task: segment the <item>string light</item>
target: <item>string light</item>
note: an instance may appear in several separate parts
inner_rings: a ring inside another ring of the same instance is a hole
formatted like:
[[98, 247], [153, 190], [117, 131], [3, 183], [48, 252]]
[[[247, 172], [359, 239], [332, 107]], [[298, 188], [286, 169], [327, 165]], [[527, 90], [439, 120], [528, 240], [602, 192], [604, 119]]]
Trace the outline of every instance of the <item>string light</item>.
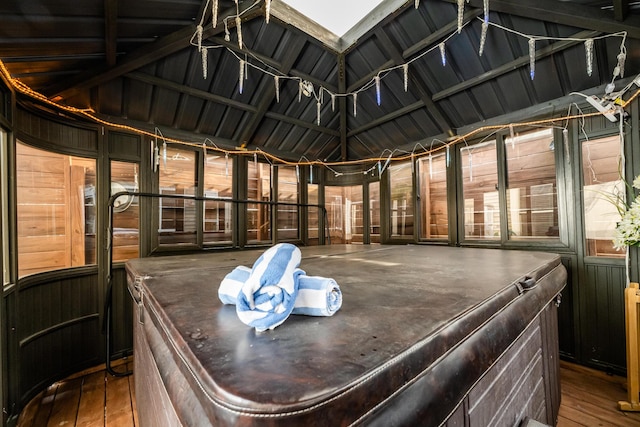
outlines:
[[331, 100], [332, 112], [335, 111], [335, 105], [336, 95], [333, 93], [331, 93]]
[[228, 167], [229, 153], [225, 153], [225, 176], [228, 177], [228, 171], [229, 173]]
[[213, 0], [212, 7], [212, 25], [214, 29], [215, 29], [217, 25], [218, 15], [218, 0]]
[[354, 92], [353, 95], [353, 114], [355, 118], [357, 115], [357, 96], [358, 96], [357, 92]]
[[224, 24], [224, 33], [225, 31], [224, 40], [227, 42], [231, 41], [230, 40], [230, 33], [228, 27], [227, 21], [225, 19]]
[[591, 37], [590, 39], [585, 40], [584, 44], [585, 48], [586, 62], [586, 68], [587, 74], [588, 76], [592, 76], [593, 51], [594, 41]]
[[203, 29], [203, 26], [201, 25], [196, 26], [197, 42], [198, 49], [199, 51], [202, 50]]
[[316, 124], [319, 126], [320, 126], [321, 118], [321, 103], [320, 99], [318, 99], [316, 104], [317, 116]]
[[528, 44], [529, 48], [530, 70], [530, 76], [531, 80], [534, 80], [535, 72], [535, 44], [536, 42], [534, 38], [529, 38]]
[[235, 17], [235, 21], [236, 25], [238, 42], [239, 49], [243, 50], [243, 42], [241, 24], [242, 21], [240, 16], [239, 15]]
[[457, 30], [458, 34], [460, 34], [463, 26], [464, 16], [464, 1], [466, 0], [457, 0], [458, 11], [457, 20]]
[[415, 9], [418, 9], [420, 2], [420, 0], [415, 0], [414, 5]]
[[245, 61], [244, 59], [240, 59], [239, 66], [239, 93], [242, 94], [243, 92], [244, 83], [245, 65]]
[[265, 0], [265, 21], [268, 25], [270, 18], [270, 12], [271, 4], [271, 0]]
[[403, 75], [404, 87], [404, 91], [407, 92], [408, 90], [408, 71], [409, 63], [405, 63], [404, 65], [403, 63]]
[[[446, 57], [445, 46], [445, 42], [441, 42], [439, 45], [439, 48], [441, 57], [441, 61], [443, 66], [446, 66]], [[463, 1], [465, 0], [461, 0]]]
[[206, 81], [207, 77], [208, 57], [208, 48], [204, 47], [201, 50], [202, 65], [203, 77]]
[[376, 89], [376, 101], [378, 106], [382, 105], [381, 104], [380, 82], [380, 76], [378, 75], [374, 77], [374, 78]]
[[280, 101], [280, 95], [279, 76], [277, 75], [274, 76], [274, 80], [276, 99], [277, 103], [281, 102]]
[[479, 52], [479, 56], [483, 55], [484, 48], [485, 46], [486, 40], [489, 24], [487, 21], [483, 21], [481, 25], [481, 34]]

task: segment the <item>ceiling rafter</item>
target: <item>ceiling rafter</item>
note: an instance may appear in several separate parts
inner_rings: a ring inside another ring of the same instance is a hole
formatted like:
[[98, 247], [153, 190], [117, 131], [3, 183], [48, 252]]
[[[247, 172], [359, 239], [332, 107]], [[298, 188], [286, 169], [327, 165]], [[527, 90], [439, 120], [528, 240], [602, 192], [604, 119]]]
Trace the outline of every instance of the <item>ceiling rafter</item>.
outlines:
[[[489, 6], [491, 12], [498, 12], [538, 20], [542, 20], [558, 24], [608, 33], [626, 31], [629, 37], [640, 39], [640, 15], [630, 15], [622, 22], [615, 19], [612, 12], [610, 16], [600, 8], [569, 2], [562, 2], [550, 0], [491, 0]], [[472, 7], [483, 8], [483, 0], [469, 0]], [[442, 0], [451, 3], [456, 3], [458, 0]]]
[[618, 21], [624, 21], [627, 17], [628, 12], [629, 8], [629, 4], [628, 0], [613, 0], [614, 18]]
[[[206, 100], [242, 110], [254, 114], [258, 113], [257, 107], [202, 90], [194, 88], [140, 72], [131, 72], [126, 74], [126, 77], [156, 86], [186, 94]], [[277, 113], [268, 112], [264, 115], [269, 118], [280, 120], [287, 123], [315, 130], [324, 133], [335, 136], [339, 135], [338, 131], [310, 123]]]
[[105, 16], [104, 20], [105, 24], [105, 57], [107, 65], [111, 67], [116, 64], [117, 42], [117, 31], [118, 9], [118, 0], [104, 0]]
[[[432, 101], [438, 101], [452, 96], [465, 90], [467, 90], [503, 75], [524, 66], [528, 66], [530, 59], [528, 54], [522, 56], [499, 67], [472, 78], [466, 80], [456, 85], [450, 87], [437, 93], [433, 94]], [[566, 40], [557, 42], [536, 50], [536, 59], [541, 59], [581, 43], [581, 41], [573, 40]], [[575, 34], [570, 38], [583, 39], [596, 37], [602, 33], [596, 31], [582, 31]]]
[[[429, 114], [443, 133], [453, 136], [455, 132], [452, 125], [438, 105], [433, 102], [431, 93], [425, 81], [415, 73], [410, 73], [409, 75], [414, 91], [427, 109]], [[405, 59], [395, 45], [385, 30], [381, 28], [375, 34], [377, 38], [381, 43], [383, 48], [392, 59], [395, 65], [400, 65], [405, 63]]]
[[[257, 110], [250, 122], [245, 127], [238, 141], [242, 144], [251, 140], [254, 136], [258, 126], [262, 121], [270, 107], [276, 97], [275, 84], [267, 78], [266, 81], [266, 86], [258, 96], [260, 100]], [[287, 57], [283, 62], [280, 69], [278, 71], [285, 75], [289, 73], [306, 45], [306, 40], [302, 37], [295, 37], [295, 39], [286, 47]]]
[[[88, 70], [75, 78], [66, 80], [59, 85], [51, 87], [48, 92], [48, 96], [53, 99], [60, 98], [65, 99], [79, 92], [96, 86], [135, 70], [174, 53], [189, 46], [191, 38], [196, 30], [197, 25], [193, 24], [167, 35], [150, 44], [141, 47], [129, 53], [114, 67], [107, 67], [103, 66]], [[211, 37], [224, 31], [224, 27], [220, 24], [214, 29], [211, 25], [207, 25], [203, 34], [203, 39]], [[256, 9], [243, 14], [243, 22], [251, 20], [262, 15], [263, 11]], [[226, 11], [222, 16], [235, 14], [235, 7]]]

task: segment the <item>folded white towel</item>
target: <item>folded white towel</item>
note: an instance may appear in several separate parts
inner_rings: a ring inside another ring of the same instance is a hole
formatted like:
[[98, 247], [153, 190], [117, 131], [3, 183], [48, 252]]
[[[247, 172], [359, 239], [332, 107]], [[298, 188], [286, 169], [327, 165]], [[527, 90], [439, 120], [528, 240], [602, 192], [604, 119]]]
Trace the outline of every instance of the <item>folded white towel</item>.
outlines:
[[238, 316], [243, 323], [253, 327], [258, 331], [273, 329], [286, 320], [293, 309], [298, 291], [298, 278], [302, 272], [298, 267], [301, 260], [301, 252], [294, 244], [280, 243], [266, 250], [253, 265], [249, 276], [242, 286], [237, 298], [236, 309]]
[[[301, 273], [298, 277], [298, 292], [293, 309], [291, 314], [296, 314], [312, 316], [331, 316], [341, 308], [342, 300], [342, 296], [340, 288], [334, 279], [316, 276], [306, 276], [303, 271], [299, 270]], [[237, 297], [243, 285], [249, 277], [251, 272], [251, 268], [244, 266], [238, 266], [224, 277], [220, 285], [218, 291], [219, 298], [223, 304], [235, 305], [237, 302]]]

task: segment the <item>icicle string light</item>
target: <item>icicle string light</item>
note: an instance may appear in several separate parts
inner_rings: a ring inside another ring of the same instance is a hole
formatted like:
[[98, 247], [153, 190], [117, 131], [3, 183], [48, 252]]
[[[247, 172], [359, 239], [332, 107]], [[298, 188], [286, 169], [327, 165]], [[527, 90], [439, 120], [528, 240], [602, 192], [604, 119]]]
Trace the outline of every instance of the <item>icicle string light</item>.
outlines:
[[204, 47], [203, 47], [201, 51], [202, 67], [203, 75], [203, 77], [206, 81], [207, 77], [208, 59], [208, 48]]
[[461, 31], [463, 26], [464, 18], [464, 0], [457, 0], [458, 11], [457, 20], [457, 31], [459, 35]]
[[357, 92], [354, 92], [353, 95], [353, 116], [356, 117], [357, 115]]
[[321, 103], [319, 99], [316, 104], [317, 115], [317, 119], [316, 122], [317, 126], [320, 126], [321, 118]]
[[420, 4], [420, 0], [415, 0], [414, 5], [415, 9], [418, 9]]
[[375, 80], [376, 92], [376, 101], [378, 106], [382, 105], [381, 104], [380, 82], [380, 76], [378, 75], [373, 79]]
[[485, 21], [483, 21], [481, 25], [481, 34], [479, 50], [479, 56], [482, 56], [484, 51], [489, 24]]
[[279, 80], [280, 78], [277, 74], [274, 78], [275, 92], [277, 104], [278, 103], [280, 102], [280, 87]]
[[409, 63], [405, 63], [404, 65], [403, 63], [403, 73], [404, 91], [407, 92], [408, 90], [408, 71]]
[[243, 42], [241, 24], [242, 20], [240, 16], [236, 16], [235, 20], [237, 33], [238, 43], [239, 49], [243, 49]]
[[212, 5], [212, 27], [215, 29], [217, 25], [218, 15], [219, 6], [218, 5], [218, 0], [213, 0]]
[[446, 59], [445, 42], [441, 42], [439, 45], [439, 48], [441, 57], [441, 61], [443, 66], [446, 66]]
[[196, 29], [197, 39], [197, 44], [199, 52], [201, 50], [202, 50], [203, 30], [203, 29], [202, 25], [198, 25]]
[[335, 107], [336, 95], [337, 94], [331, 93], [331, 103], [332, 111], [335, 111]]
[[243, 93], [244, 83], [245, 65], [245, 61], [244, 59], [240, 59], [239, 68], [239, 93], [241, 94]]
[[536, 53], [535, 48], [536, 40], [533, 38], [529, 38], [528, 44], [529, 48], [530, 76], [531, 80], [534, 80], [535, 74], [535, 61]]
[[225, 153], [225, 176], [228, 177], [229, 173], [228, 163], [229, 159], [229, 153]]
[[587, 75], [590, 76], [592, 75], [593, 57], [593, 48], [594, 42], [592, 38], [588, 39], [584, 42], [585, 49], [586, 63], [586, 67]]
[[271, 0], [265, 0], [265, 22], [268, 24], [270, 20], [270, 14], [271, 4]]

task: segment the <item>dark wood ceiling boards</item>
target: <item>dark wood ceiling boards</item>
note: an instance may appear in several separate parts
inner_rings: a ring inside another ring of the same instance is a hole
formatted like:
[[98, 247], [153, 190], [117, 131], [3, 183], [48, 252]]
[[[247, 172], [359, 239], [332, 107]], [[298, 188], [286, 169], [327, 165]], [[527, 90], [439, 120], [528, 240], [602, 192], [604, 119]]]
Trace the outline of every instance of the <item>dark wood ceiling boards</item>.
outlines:
[[[229, 21], [230, 40], [225, 42], [222, 18], [236, 13], [234, 0], [220, 0], [220, 17], [215, 29], [209, 24], [211, 12], [206, 0], [4, 0], [0, 5], [0, 57], [13, 77], [59, 102], [93, 108], [98, 115], [192, 137], [191, 140], [210, 138], [222, 146], [235, 147], [245, 144], [297, 160], [303, 156], [310, 160], [357, 159], [380, 156], [384, 151], [430, 144], [434, 137], [441, 140], [483, 123], [509, 120], [575, 92], [594, 91], [610, 82], [620, 48], [620, 38], [597, 39], [621, 31], [627, 31], [625, 77], [629, 80], [640, 72], [640, 9], [636, 2], [573, 0], [489, 0], [491, 22], [526, 35], [551, 37], [536, 42], [536, 78], [530, 80], [527, 38], [491, 25], [482, 57], [478, 55], [484, 1], [472, 0], [465, 4], [465, 27], [457, 35], [457, 2], [453, 0], [422, 0], [416, 11], [413, 1], [388, 3], [398, 9], [359, 36], [354, 44], [339, 50], [296, 28], [280, 11], [265, 23], [263, 2], [239, 0], [245, 49], [239, 49], [233, 20]], [[195, 29], [205, 13], [204, 44], [221, 47], [208, 49], [207, 75], [204, 79], [200, 53], [192, 43]], [[324, 88], [318, 124], [316, 97], [298, 97], [298, 79], [312, 82], [317, 93]], [[595, 38], [593, 74], [586, 74], [584, 39]], [[249, 60], [243, 91], [239, 93], [239, 58]], [[381, 102], [378, 106], [372, 79], [382, 71]], [[410, 62], [408, 89], [405, 93], [402, 64]], [[446, 40], [446, 66], [441, 63], [438, 44]], [[278, 103], [273, 75], [281, 75]], [[338, 94], [333, 108], [330, 93]], [[358, 93], [355, 115], [353, 95]]]

